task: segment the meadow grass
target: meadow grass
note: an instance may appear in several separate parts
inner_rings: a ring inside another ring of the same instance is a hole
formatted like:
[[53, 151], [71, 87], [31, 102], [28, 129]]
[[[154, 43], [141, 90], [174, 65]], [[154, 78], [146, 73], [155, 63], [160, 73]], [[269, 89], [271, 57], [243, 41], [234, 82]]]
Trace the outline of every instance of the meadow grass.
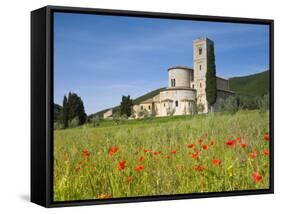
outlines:
[[54, 131], [54, 201], [80, 200], [93, 199], [159, 195], [244, 190], [269, 188], [269, 141], [264, 138], [269, 129], [269, 117], [268, 113], [261, 114], [257, 111], [240, 111], [234, 115], [226, 114], [215, 114], [175, 117], [157, 118], [129, 121], [121, 126], [109, 121], [105, 122], [99, 127], [84, 126], [72, 129]]

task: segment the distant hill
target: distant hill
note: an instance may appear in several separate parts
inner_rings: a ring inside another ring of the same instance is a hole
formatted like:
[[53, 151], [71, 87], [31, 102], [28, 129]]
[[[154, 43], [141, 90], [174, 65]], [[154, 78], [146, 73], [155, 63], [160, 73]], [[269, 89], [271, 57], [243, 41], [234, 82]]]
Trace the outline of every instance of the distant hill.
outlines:
[[263, 72], [251, 75], [239, 77], [234, 77], [229, 79], [229, 82], [230, 90], [234, 91], [237, 95], [244, 96], [261, 96], [269, 93], [269, 71], [265, 71]]
[[144, 101], [155, 96], [161, 92], [161, 91], [165, 90], [165, 87], [161, 88], [160, 88], [149, 92], [139, 97], [138, 97], [135, 99], [133, 101], [134, 104], [139, 104]]

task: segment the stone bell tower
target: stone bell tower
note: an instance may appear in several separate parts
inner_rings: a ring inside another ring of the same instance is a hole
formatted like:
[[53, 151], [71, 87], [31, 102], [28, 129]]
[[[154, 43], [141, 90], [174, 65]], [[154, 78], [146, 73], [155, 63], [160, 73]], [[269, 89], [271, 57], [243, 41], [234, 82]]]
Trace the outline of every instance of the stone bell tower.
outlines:
[[196, 97], [197, 99], [197, 104], [199, 104], [200, 103], [204, 105], [204, 110], [203, 114], [208, 112], [208, 105], [206, 95], [206, 81], [207, 63], [208, 59], [207, 55], [207, 51], [210, 46], [214, 46], [214, 42], [207, 38], [198, 38], [193, 41], [193, 57], [194, 63], [193, 61], [194, 77], [194, 87], [197, 91]]

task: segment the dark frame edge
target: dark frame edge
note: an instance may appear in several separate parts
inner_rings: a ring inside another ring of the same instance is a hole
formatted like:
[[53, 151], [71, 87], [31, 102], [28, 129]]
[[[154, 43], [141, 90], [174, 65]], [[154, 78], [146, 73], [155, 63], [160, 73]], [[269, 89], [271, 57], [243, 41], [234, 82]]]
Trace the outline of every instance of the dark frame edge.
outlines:
[[47, 122], [46, 117], [47, 110], [46, 93], [46, 88], [48, 88], [48, 83], [46, 80], [46, 69], [48, 66], [47, 57], [49, 49], [47, 46], [47, 31], [48, 33], [47, 24], [47, 7], [43, 7], [31, 12], [31, 151], [30, 155], [31, 161], [31, 179], [30, 200], [32, 202], [45, 207], [49, 207], [48, 196], [49, 189], [47, 184], [48, 180], [48, 164], [46, 161], [50, 153], [48, 152], [47, 132], [46, 126]]

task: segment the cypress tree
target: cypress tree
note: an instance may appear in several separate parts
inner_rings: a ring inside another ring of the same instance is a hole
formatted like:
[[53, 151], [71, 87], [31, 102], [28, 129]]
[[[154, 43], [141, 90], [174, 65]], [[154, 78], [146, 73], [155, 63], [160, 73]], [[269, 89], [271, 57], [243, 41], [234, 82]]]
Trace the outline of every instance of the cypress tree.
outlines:
[[213, 43], [207, 43], [207, 62], [206, 81], [206, 91], [207, 101], [209, 106], [207, 107], [212, 107], [216, 101], [217, 96], [217, 92], [216, 73], [216, 69], [215, 60], [214, 47]]
[[122, 100], [120, 104], [120, 111], [121, 115], [126, 115], [128, 117], [132, 116], [131, 115], [131, 110], [133, 103], [132, 99], [130, 99], [130, 95], [126, 96], [122, 96]]
[[69, 92], [68, 97], [68, 120], [70, 121], [74, 119], [76, 117], [78, 117], [79, 121], [79, 125], [84, 124], [86, 120], [87, 115], [86, 115], [83, 102], [82, 100], [77, 94]]
[[62, 118], [63, 128], [67, 128], [68, 126], [69, 115], [67, 114], [69, 114], [68, 107], [68, 103], [67, 98], [64, 94], [63, 103], [62, 114]]

